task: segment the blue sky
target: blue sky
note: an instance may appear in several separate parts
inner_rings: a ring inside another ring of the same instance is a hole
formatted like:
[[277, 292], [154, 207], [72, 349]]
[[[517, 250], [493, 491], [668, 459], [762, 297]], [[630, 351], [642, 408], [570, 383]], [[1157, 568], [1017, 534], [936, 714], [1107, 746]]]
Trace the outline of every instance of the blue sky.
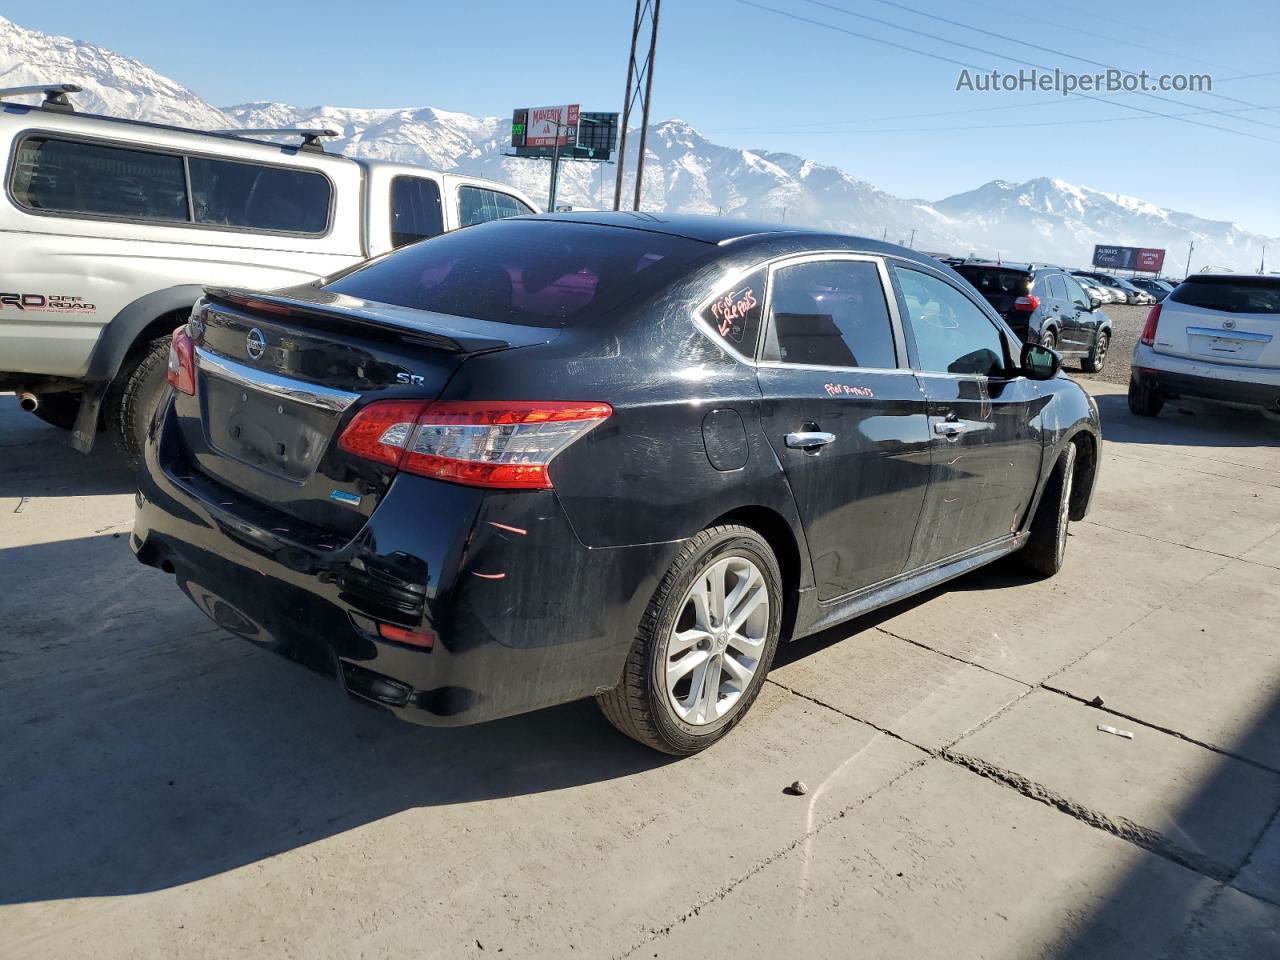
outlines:
[[[1280, 20], [1274, 0], [1173, 0], [1125, 5], [1093, 0], [751, 0], [793, 15], [782, 16], [736, 0], [665, 0], [662, 15], [653, 103], [654, 119], [684, 118], [716, 143], [794, 152], [847, 170], [894, 194], [935, 200], [997, 178], [1016, 181], [1051, 175], [1280, 236]], [[267, 99], [303, 105], [384, 106], [427, 105], [473, 113], [507, 115], [514, 106], [579, 101], [585, 109], [619, 109], [633, 6], [632, 0], [474, 0], [470, 2], [285, 2], [129, 0], [128, 9], [96, 0], [61, 0], [56, 4], [6, 0], [2, 13], [24, 26], [93, 42], [141, 60], [218, 105]], [[1213, 75], [1215, 95], [1164, 93], [1172, 102], [1131, 95], [1094, 100], [1042, 92], [982, 93], [955, 89], [962, 63], [1014, 72], [1026, 63], [1084, 73], [1099, 69], [1067, 54], [1124, 69]], [[1162, 114], [1200, 112], [1180, 120], [1153, 117], [1134, 108]], [[875, 37], [911, 51], [840, 31]], [[1272, 76], [1227, 79], [1272, 71]]]

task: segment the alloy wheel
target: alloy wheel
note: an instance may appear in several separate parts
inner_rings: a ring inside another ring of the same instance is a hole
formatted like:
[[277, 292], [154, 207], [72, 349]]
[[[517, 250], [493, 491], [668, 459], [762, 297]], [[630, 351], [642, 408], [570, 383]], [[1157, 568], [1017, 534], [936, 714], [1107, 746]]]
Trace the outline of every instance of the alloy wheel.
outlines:
[[712, 723], [731, 713], [756, 673], [765, 650], [769, 624], [769, 589], [762, 572], [751, 560], [740, 556], [718, 558], [699, 575], [686, 594], [674, 627], [669, 636], [665, 655], [665, 685], [671, 708], [683, 722], [695, 727]]

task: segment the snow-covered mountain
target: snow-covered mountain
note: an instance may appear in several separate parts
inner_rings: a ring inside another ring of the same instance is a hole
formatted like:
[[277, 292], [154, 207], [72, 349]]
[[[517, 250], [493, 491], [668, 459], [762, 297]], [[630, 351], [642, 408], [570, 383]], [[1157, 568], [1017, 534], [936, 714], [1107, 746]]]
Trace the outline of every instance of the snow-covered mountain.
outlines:
[[[1194, 267], [1208, 263], [1244, 270], [1257, 269], [1263, 243], [1280, 244], [1229, 222], [1208, 220], [1132, 198], [1042, 177], [1019, 184], [998, 180], [939, 201], [897, 198], [839, 169], [787, 153], [729, 147], [710, 142], [687, 123], [673, 119], [650, 127], [642, 206], [653, 211], [715, 213], [801, 223], [904, 242], [915, 232], [914, 245], [927, 250], [1085, 264], [1095, 243], [1164, 247], [1170, 251], [1170, 272], [1178, 271], [1190, 240], [1196, 243]], [[43, 82], [76, 82], [86, 89], [74, 99], [82, 109], [198, 128], [328, 126], [342, 131], [332, 148], [351, 155], [400, 161], [507, 181], [545, 204], [549, 164], [506, 157], [508, 121], [427, 107], [384, 108], [298, 107], [266, 101], [217, 109], [181, 85], [138, 62], [93, 45], [28, 30], [0, 17], [0, 87]], [[591, 208], [612, 206], [614, 166], [567, 162], [562, 166], [560, 201]], [[635, 189], [632, 181], [623, 186], [626, 197]]]

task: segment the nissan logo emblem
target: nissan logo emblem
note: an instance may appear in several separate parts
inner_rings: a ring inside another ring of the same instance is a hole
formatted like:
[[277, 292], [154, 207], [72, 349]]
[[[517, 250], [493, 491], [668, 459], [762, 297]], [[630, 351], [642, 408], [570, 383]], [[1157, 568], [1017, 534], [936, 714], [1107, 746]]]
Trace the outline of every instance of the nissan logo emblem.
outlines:
[[246, 337], [246, 350], [247, 354], [250, 359], [256, 360], [262, 357], [265, 351], [266, 343], [265, 337], [261, 331], [255, 327], [249, 331]]

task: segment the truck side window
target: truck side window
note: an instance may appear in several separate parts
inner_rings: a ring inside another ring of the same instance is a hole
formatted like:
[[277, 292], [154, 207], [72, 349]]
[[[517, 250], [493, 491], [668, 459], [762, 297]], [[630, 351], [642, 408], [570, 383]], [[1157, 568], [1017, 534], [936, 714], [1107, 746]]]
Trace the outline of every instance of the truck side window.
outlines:
[[196, 223], [271, 231], [312, 234], [323, 234], [328, 227], [331, 193], [330, 183], [324, 176], [316, 172], [235, 161], [193, 157], [188, 158]]
[[182, 157], [175, 155], [36, 136], [25, 138], [17, 149], [10, 186], [16, 202], [29, 210], [134, 219], [186, 222], [189, 218]]
[[396, 247], [441, 234], [444, 230], [441, 194], [438, 184], [434, 180], [422, 177], [396, 176], [391, 181], [391, 244]]
[[470, 186], [461, 186], [458, 191], [459, 199], [459, 218], [460, 226], [468, 226], [502, 218], [531, 214], [535, 212], [525, 204], [510, 195], [491, 190]]

